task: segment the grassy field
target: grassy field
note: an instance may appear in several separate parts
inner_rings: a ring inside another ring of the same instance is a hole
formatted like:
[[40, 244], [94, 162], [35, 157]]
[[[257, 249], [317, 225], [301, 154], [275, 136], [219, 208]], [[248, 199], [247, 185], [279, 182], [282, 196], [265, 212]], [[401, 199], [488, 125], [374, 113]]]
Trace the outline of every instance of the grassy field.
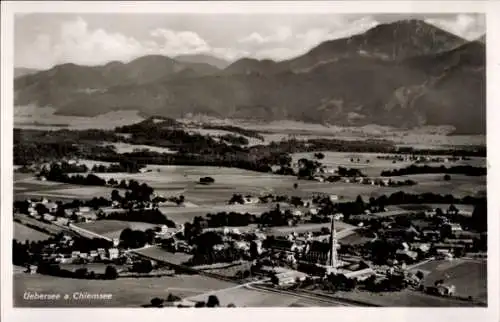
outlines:
[[16, 222], [13, 223], [14, 233], [14, 238], [21, 242], [28, 241], [37, 241], [49, 239], [50, 235], [43, 233]]
[[110, 143], [105, 143], [102, 145], [112, 145], [114, 146], [117, 153], [129, 153], [133, 152], [138, 149], [143, 150], [148, 150], [153, 152], [164, 153], [176, 153], [176, 151], [166, 148], [154, 146], [146, 145], [137, 145], [126, 143], [120, 142], [116, 143], [112, 143], [108, 142]]
[[471, 296], [476, 299], [487, 301], [487, 265], [486, 261], [456, 259], [452, 261], [439, 260], [430, 262], [420, 266], [415, 267], [414, 271], [421, 270], [425, 275], [424, 284], [427, 286], [432, 286], [436, 280], [443, 279], [445, 283], [455, 285], [457, 295], [466, 297]]
[[191, 256], [191, 255], [183, 253], [178, 252], [176, 253], [172, 253], [165, 250], [160, 247], [155, 246], [146, 248], [136, 251], [138, 253], [156, 260], [169, 262], [170, 263], [179, 265], [187, 261]]
[[[233, 286], [234, 284], [206, 277], [195, 275], [179, 275], [171, 277], [151, 278], [123, 278], [116, 280], [84, 280], [63, 278], [41, 275], [15, 274], [13, 288], [13, 301], [15, 307], [139, 307], [144, 304], [148, 304], [152, 298], [157, 297], [165, 298], [171, 293], [181, 297], [185, 297]], [[56, 301], [30, 301], [22, 299], [24, 292], [54, 293], [67, 294], [71, 296], [73, 292], [86, 292], [94, 294], [112, 294], [112, 300], [71, 300], [67, 301], [63, 299]]]
[[124, 229], [129, 228], [135, 230], [144, 230], [151, 229], [157, 226], [153, 224], [148, 223], [136, 222], [131, 222], [115, 220], [97, 220], [99, 221], [84, 223], [79, 223], [77, 226], [105, 236], [111, 238], [119, 238], [120, 234]]
[[[203, 294], [189, 298], [190, 300], [199, 301], [206, 301], [209, 295], [213, 294], [217, 296], [220, 302], [221, 306], [226, 306], [231, 303], [235, 304], [238, 307], [287, 307], [294, 306], [303, 307], [326, 306], [324, 302], [309, 300], [307, 300], [286, 294], [280, 294], [242, 287], [237, 287], [216, 291], [209, 294]], [[327, 305], [331, 307], [335, 305]]]
[[343, 298], [366, 302], [386, 307], [466, 307], [475, 306], [472, 303], [449, 298], [428, 295], [420, 292], [408, 290], [404, 290], [399, 292], [395, 292], [373, 293], [364, 291], [344, 292], [337, 292], [335, 296]]
[[65, 229], [60, 226], [43, 222], [42, 222], [24, 214], [14, 213], [14, 218], [20, 219], [23, 223], [27, 223], [46, 229], [50, 232], [54, 234], [57, 234], [65, 230]]

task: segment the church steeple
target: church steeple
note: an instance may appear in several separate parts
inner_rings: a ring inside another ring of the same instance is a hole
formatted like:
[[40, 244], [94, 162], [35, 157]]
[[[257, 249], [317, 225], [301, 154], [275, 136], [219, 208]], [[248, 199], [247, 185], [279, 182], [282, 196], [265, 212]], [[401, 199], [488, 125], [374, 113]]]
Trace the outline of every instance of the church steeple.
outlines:
[[335, 227], [334, 216], [332, 216], [331, 221], [331, 225], [330, 246], [330, 250], [327, 265], [328, 266], [335, 272], [338, 265], [337, 250], [337, 245], [338, 247]]

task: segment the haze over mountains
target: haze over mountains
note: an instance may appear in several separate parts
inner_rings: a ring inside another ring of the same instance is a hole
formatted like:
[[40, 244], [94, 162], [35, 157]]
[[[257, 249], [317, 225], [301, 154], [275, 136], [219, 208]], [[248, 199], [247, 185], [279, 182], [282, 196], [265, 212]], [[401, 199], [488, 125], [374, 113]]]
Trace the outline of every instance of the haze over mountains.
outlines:
[[411, 127], [423, 125], [453, 125], [459, 134], [484, 134], [486, 121], [485, 84], [485, 44], [480, 41], [470, 42], [418, 20], [407, 20], [377, 26], [362, 34], [324, 42], [299, 57], [284, 61], [260, 60], [244, 58], [230, 64], [213, 57], [202, 55], [181, 56], [174, 59], [163, 56], [145, 56], [128, 63], [112, 62], [102, 66], [80, 66], [73, 64], [59, 65], [49, 70], [15, 78], [15, 105], [55, 106], [59, 114], [74, 115], [98, 115], [112, 110], [129, 109], [139, 110], [145, 114], [181, 117], [189, 113], [210, 115], [216, 117], [263, 120], [267, 121], [284, 119], [349, 126], [376, 124], [400, 127]]

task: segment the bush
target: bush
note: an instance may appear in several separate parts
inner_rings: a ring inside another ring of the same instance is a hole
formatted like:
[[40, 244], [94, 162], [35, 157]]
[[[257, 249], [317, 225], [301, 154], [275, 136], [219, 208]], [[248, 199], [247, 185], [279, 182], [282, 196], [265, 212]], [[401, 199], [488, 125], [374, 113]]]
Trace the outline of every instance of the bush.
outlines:
[[215, 180], [211, 177], [202, 177], [201, 179], [200, 177], [199, 183], [204, 184], [210, 184], [215, 182]]
[[110, 265], [106, 267], [105, 273], [104, 275], [106, 279], [116, 279], [118, 277], [118, 273], [115, 267]]
[[151, 306], [156, 307], [163, 307], [164, 299], [158, 298], [156, 297], [151, 300]]

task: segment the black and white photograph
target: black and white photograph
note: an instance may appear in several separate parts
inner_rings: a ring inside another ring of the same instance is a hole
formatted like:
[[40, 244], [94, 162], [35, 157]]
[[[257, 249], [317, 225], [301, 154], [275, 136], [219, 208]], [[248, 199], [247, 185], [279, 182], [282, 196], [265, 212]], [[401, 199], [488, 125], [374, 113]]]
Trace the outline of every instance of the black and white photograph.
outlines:
[[498, 298], [497, 289], [488, 288], [489, 264], [489, 233], [499, 234], [488, 220], [487, 143], [487, 18], [485, 12], [432, 13], [408, 12], [220, 12], [87, 12], [76, 9], [72, 12], [19, 12], [12, 14], [12, 87], [10, 108], [12, 148], [9, 212], [2, 192], [2, 257], [11, 267], [12, 290], [1, 295], [12, 297], [12, 308], [142, 308], [141, 312], [163, 308], [376, 308], [489, 308]]

